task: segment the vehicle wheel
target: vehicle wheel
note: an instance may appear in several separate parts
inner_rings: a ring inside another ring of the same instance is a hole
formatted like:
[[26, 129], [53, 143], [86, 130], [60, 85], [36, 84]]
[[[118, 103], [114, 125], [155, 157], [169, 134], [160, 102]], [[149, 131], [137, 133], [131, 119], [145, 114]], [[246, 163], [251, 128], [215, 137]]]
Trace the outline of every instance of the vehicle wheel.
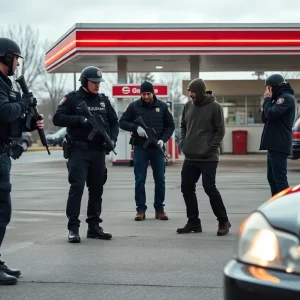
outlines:
[[22, 148], [23, 146], [24, 151], [27, 151], [28, 147], [28, 143], [25, 141], [24, 140], [21, 144]]

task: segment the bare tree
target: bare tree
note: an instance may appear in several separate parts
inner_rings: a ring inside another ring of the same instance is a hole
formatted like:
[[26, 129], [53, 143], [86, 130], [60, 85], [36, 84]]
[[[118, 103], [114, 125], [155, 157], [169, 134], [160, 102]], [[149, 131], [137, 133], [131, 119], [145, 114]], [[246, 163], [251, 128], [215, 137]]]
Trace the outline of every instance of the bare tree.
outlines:
[[173, 73], [166, 73], [162, 76], [161, 83], [164, 84], [168, 85], [169, 93], [169, 97], [170, 101], [174, 101], [174, 103], [180, 103], [182, 98], [182, 77], [179, 75], [181, 74]]
[[281, 75], [286, 79], [299, 79], [300, 77], [300, 72], [280, 72]]
[[130, 84], [140, 84], [145, 81], [149, 81], [153, 83], [154, 81], [154, 75], [150, 73], [128, 73], [127, 78], [127, 82]]
[[[20, 59], [20, 65], [14, 77], [18, 77], [22, 74], [25, 78], [28, 86], [30, 90], [34, 91], [38, 91], [39, 87], [36, 85], [39, 79], [39, 75], [43, 72], [44, 59], [44, 55], [42, 51], [41, 44], [39, 40], [39, 33], [38, 29], [34, 30], [29, 24], [25, 26], [20, 24], [21, 25], [12, 25], [5, 27], [1, 27], [1, 34], [4, 36], [12, 39], [18, 43], [21, 49], [22, 55], [24, 59]], [[15, 85], [15, 87], [19, 92], [20, 90], [19, 86]]]
[[[46, 93], [46, 97], [45, 98], [46, 102], [50, 102], [48, 106], [50, 109], [50, 114], [52, 118], [59, 102], [62, 99], [66, 92], [65, 90], [65, 86], [67, 78], [67, 74], [61, 74], [47, 73], [45, 66], [43, 66], [42, 72], [40, 75], [40, 80], [42, 84], [40, 90]], [[46, 40], [43, 46], [44, 53], [46, 53], [47, 49], [48, 49], [50, 44], [52, 44], [47, 40]]]
[[271, 75], [276, 73], [277, 74], [281, 74], [284, 78], [288, 80], [289, 79], [299, 79], [300, 77], [300, 72], [270, 72], [272, 73], [267, 73], [266, 76], [266, 78]]
[[174, 102], [174, 109], [173, 113], [175, 124], [175, 131], [178, 136], [178, 129], [180, 125], [180, 121], [182, 113], [183, 107], [187, 97], [184, 96], [182, 92], [182, 80], [186, 78], [187, 75], [183, 73], [161, 73], [160, 76], [160, 82], [163, 84], [167, 85], [169, 90], [169, 101]]

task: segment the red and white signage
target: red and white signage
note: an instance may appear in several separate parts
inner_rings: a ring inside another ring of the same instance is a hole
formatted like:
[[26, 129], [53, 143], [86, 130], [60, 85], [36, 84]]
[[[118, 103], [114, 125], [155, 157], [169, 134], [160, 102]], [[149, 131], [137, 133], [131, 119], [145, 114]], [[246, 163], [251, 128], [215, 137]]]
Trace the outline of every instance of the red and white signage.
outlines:
[[[140, 85], [128, 84], [117, 84], [112, 86], [112, 96], [118, 98], [133, 98], [140, 97]], [[168, 85], [156, 84], [153, 85], [155, 95], [158, 97], [169, 97]]]

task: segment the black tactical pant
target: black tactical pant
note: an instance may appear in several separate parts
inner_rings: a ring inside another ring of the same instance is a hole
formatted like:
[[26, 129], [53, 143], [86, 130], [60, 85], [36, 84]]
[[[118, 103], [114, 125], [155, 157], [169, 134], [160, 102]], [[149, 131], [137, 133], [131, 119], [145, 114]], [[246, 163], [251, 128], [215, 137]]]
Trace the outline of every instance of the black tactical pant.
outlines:
[[84, 190], [85, 182], [88, 188], [88, 198], [87, 217], [86, 221], [90, 226], [97, 225], [102, 222], [100, 215], [101, 215], [102, 203], [103, 185], [105, 181], [106, 174], [105, 159], [106, 154], [105, 150], [101, 150], [83, 149], [75, 147], [71, 150], [69, 159], [67, 163], [69, 174], [68, 178], [70, 185], [69, 195], [67, 203], [66, 213], [69, 220], [68, 225], [69, 230], [79, 229], [80, 223], [79, 217], [82, 197]]
[[287, 175], [287, 163], [288, 155], [286, 154], [274, 151], [268, 151], [267, 158], [267, 177], [270, 187], [271, 191], [271, 195], [273, 196], [278, 193], [289, 187]]
[[11, 161], [10, 157], [5, 154], [0, 154], [0, 249], [4, 238], [6, 230], [6, 228], [10, 221], [11, 217], [11, 199], [10, 194], [11, 190], [10, 175], [11, 165]]
[[202, 183], [205, 193], [208, 195], [212, 209], [219, 222], [223, 223], [228, 221], [227, 213], [225, 208], [223, 202], [222, 198], [216, 186], [216, 173], [218, 162], [216, 161], [200, 161], [194, 162], [185, 160], [182, 168], [181, 177], [181, 189], [185, 201], [187, 212], [187, 217], [191, 223], [196, 225], [200, 223], [198, 205], [196, 193], [196, 184], [202, 174]]

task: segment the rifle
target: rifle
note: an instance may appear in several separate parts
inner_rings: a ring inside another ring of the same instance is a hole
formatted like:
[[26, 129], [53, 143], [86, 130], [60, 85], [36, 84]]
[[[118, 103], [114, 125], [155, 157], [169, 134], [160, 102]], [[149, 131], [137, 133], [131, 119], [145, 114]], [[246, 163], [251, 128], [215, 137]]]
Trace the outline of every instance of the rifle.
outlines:
[[146, 149], [150, 143], [154, 144], [157, 150], [162, 153], [166, 161], [168, 161], [168, 157], [167, 156], [163, 150], [158, 144], [158, 142], [155, 138], [156, 133], [154, 129], [152, 128], [147, 127], [143, 120], [141, 116], [134, 121], [137, 125], [138, 125], [142, 127], [145, 131], [148, 137], [144, 144], [143, 143], [143, 148]]
[[[32, 94], [29, 90], [26, 82], [24, 76], [21, 75], [20, 77], [16, 79], [16, 82], [20, 85], [21, 89], [24, 94]], [[41, 129], [37, 128], [38, 133], [42, 144], [46, 148], [49, 155], [51, 154], [49, 150], [49, 145], [47, 144], [47, 140], [43, 129]], [[35, 120], [43, 120], [43, 118], [39, 113], [36, 107], [30, 107], [31, 112]]]
[[91, 113], [86, 104], [84, 101], [78, 105], [83, 111], [88, 119], [91, 125], [92, 125], [92, 129], [88, 136], [88, 141], [92, 141], [94, 137], [97, 133], [100, 133], [104, 139], [104, 141], [108, 147], [110, 151], [112, 151], [116, 156], [117, 154], [114, 149], [114, 146], [111, 141], [106, 131], [106, 124], [104, 120], [101, 115], [95, 116]]

